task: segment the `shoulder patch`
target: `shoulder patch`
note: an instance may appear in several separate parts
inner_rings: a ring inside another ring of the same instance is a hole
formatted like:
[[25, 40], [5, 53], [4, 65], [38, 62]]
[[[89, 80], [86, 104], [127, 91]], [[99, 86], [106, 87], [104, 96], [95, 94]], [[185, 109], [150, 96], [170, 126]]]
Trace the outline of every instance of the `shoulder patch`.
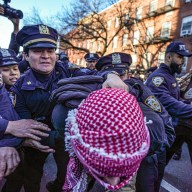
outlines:
[[153, 84], [157, 87], [158, 87], [164, 82], [164, 78], [163, 77], [155, 76], [157, 77], [153, 77], [152, 80]]
[[144, 102], [145, 104], [153, 110], [157, 112], [162, 112], [162, 108], [159, 102], [155, 96], [149, 96]]
[[184, 95], [184, 99], [192, 99], [192, 88], [190, 88]]

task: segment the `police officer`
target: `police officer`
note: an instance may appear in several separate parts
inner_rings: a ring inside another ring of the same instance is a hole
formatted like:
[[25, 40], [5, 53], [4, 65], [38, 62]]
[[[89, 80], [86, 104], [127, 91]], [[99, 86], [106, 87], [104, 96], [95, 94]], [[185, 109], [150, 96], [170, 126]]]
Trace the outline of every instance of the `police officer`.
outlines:
[[[192, 105], [192, 71], [190, 71], [190, 72], [186, 74], [182, 77], [181, 76], [181, 81], [179, 82], [181, 95], [181, 98], [184, 99], [185, 103], [191, 103]], [[188, 146], [189, 153], [189, 155], [191, 150], [192, 152], [191, 146], [192, 138], [190, 136], [186, 137], [187, 136], [183, 135], [180, 133], [181, 134], [180, 139], [181, 137], [180, 142], [182, 143], [186, 142]], [[192, 128], [192, 120], [180, 119], [181, 125], [179, 126], [178, 127], [182, 126], [187, 128], [186, 131], [190, 129], [188, 128]], [[180, 160], [182, 152], [182, 146], [179, 150], [178, 149], [174, 155], [173, 154], [173, 159], [176, 160]], [[179, 128], [177, 128], [178, 131]], [[182, 128], [181, 129], [182, 131]]]
[[[26, 54], [26, 60], [29, 62], [30, 68], [16, 83], [12, 88], [12, 90], [16, 95], [17, 98], [15, 108], [21, 118], [31, 119], [35, 119], [48, 125], [53, 130], [50, 135], [49, 145], [55, 144], [55, 151], [54, 156], [57, 166], [57, 177], [55, 181], [48, 183], [47, 187], [49, 191], [60, 191], [64, 181], [68, 159], [68, 155], [63, 151], [64, 147], [63, 138], [55, 141], [51, 138], [57, 138], [57, 133], [54, 129], [50, 117], [54, 103], [51, 103], [49, 99], [51, 92], [57, 87], [57, 83], [59, 79], [67, 78], [72, 76], [87, 75], [78, 69], [73, 71], [73, 75], [67, 67], [56, 63], [56, 56], [55, 52], [56, 48], [58, 35], [56, 30], [46, 25], [33, 25], [31, 26], [24, 26], [18, 33], [16, 37], [18, 43], [23, 47]], [[40, 184], [43, 171], [43, 167], [47, 154], [38, 151], [30, 148], [25, 148], [24, 175], [25, 180], [24, 185], [26, 191], [31, 191], [38, 192], [40, 188]], [[122, 88], [126, 90], [127, 86], [123, 83], [117, 75], [109, 74], [104, 85], [106, 87], [114, 86]]]
[[[0, 181], [6, 176], [7, 176], [16, 169], [20, 161], [20, 158], [18, 153], [14, 147], [12, 146], [16, 146], [21, 143], [21, 139], [17, 138], [13, 142], [11, 139], [7, 139], [6, 142], [2, 139], [6, 131], [7, 126], [8, 122], [7, 120], [3, 119], [1, 115], [0, 116], [0, 163], [1, 161], [0, 168]], [[3, 98], [5, 90], [3, 87], [3, 81], [1, 73], [0, 74], [0, 99], [4, 98], [3, 99], [3, 103], [4, 101], [6, 103], [6, 107], [9, 107], [9, 105], [8, 105], [10, 101], [9, 100], [8, 97]], [[2, 101], [2, 99], [0, 103], [1, 105]], [[7, 98], [8, 100], [6, 100]]]
[[[8, 133], [22, 138], [27, 137], [33, 139], [38, 140], [42, 139], [41, 138], [37, 136], [47, 136], [48, 134], [38, 131], [37, 129], [39, 129], [43, 131], [49, 131], [48, 127], [44, 125], [37, 128], [36, 126], [36, 131], [34, 133], [33, 127], [34, 123], [38, 123], [36, 121], [30, 120], [19, 120], [19, 117], [13, 108], [16, 101], [14, 100], [16, 99], [14, 94], [10, 91], [10, 87], [17, 81], [20, 76], [20, 74], [18, 68], [18, 63], [16, 55], [14, 51], [13, 50], [0, 48], [0, 63], [1, 85], [1, 92], [0, 103], [1, 103], [0, 112], [1, 117], [4, 119], [4, 125], [1, 125], [1, 129], [3, 126], [6, 134]], [[6, 121], [5, 119], [9, 120], [10, 122]]]
[[[10, 92], [10, 88], [18, 79], [20, 75], [18, 68], [18, 63], [16, 55], [14, 51], [9, 49], [5, 49], [1, 48], [0, 51], [0, 73], [1, 77], [0, 79], [1, 83], [0, 88], [0, 141], [0, 147], [5, 147], [4, 149], [5, 150], [1, 149], [3, 157], [1, 157], [2, 163], [1, 165], [2, 167], [7, 164], [8, 167], [7, 173], [3, 174], [6, 176], [11, 172], [10, 169], [15, 169], [17, 163], [19, 158], [16, 158], [17, 152], [13, 149], [7, 148], [7, 154], [5, 154], [6, 147], [11, 147], [15, 146], [16, 147], [23, 145], [24, 146], [32, 147], [44, 152], [51, 152], [55, 151], [50, 148], [51, 147], [41, 145], [39, 142], [42, 137], [47, 137], [49, 133], [44, 133], [50, 130], [47, 125], [43, 124], [31, 119], [22, 119], [21, 121], [18, 115], [14, 109], [15, 100], [14, 93]], [[20, 182], [20, 177], [16, 177], [12, 183], [14, 185], [15, 182]], [[13, 152], [13, 158], [11, 161], [11, 157], [7, 157], [12, 153]], [[15, 164], [8, 164], [7, 161], [11, 162], [15, 162]], [[9, 175], [8, 180], [13, 176]], [[6, 188], [4, 185], [3, 192]], [[9, 191], [8, 187], [5, 191]], [[9, 168], [14, 165], [15, 165], [13, 168]], [[2, 177], [3, 170], [1, 175]]]
[[60, 52], [59, 54], [59, 58], [58, 59], [63, 62], [68, 62], [69, 60], [69, 58], [65, 52]]
[[94, 53], [89, 53], [85, 54], [84, 58], [86, 62], [86, 68], [91, 69], [89, 70], [94, 70], [95, 69], [95, 65], [99, 58], [100, 58], [98, 54]]
[[[40, 138], [38, 137], [39, 133], [38, 129], [43, 130], [41, 129], [48, 131], [47, 126], [39, 125], [34, 126], [35, 121], [31, 120], [18, 120], [19, 118], [13, 107], [12, 103], [10, 99], [7, 91], [3, 83], [3, 79], [0, 71], [0, 126], [0, 163], [1, 161], [0, 168], [0, 180], [4, 177], [8, 176], [9, 174], [15, 170], [18, 165], [20, 161], [19, 153], [18, 152], [15, 148], [16, 146], [18, 150], [18, 147], [22, 145], [26, 145], [28, 146], [33, 144], [33, 147], [37, 147], [38, 148], [37, 144], [39, 144], [38, 141]], [[13, 62], [14, 64], [14, 59], [12, 58], [10, 54], [5, 56], [5, 50], [3, 51], [4, 55], [4, 57], [2, 57], [2, 49], [0, 49], [0, 66], [5, 65], [9, 62]], [[35, 131], [35, 132], [31, 132], [32, 128], [34, 130], [34, 128], [38, 128]], [[24, 141], [25, 136], [32, 139], [27, 139]], [[6, 53], [10, 53], [6, 49]]]
[[[192, 134], [191, 129], [187, 129], [183, 124], [184, 122], [192, 119], [192, 105], [184, 103], [180, 98], [180, 93], [178, 84], [175, 77], [175, 73], [181, 73], [182, 66], [184, 62], [184, 57], [188, 57], [192, 56], [192, 53], [187, 52], [184, 43], [175, 41], [169, 44], [166, 49], [165, 58], [165, 63], [161, 64], [160, 67], [149, 76], [146, 82], [146, 84], [160, 101], [172, 117], [176, 133], [176, 139], [173, 145], [167, 152], [167, 164], [171, 158], [176, 151], [181, 147], [183, 140], [187, 142], [190, 146], [190, 157], [192, 157], [192, 153], [191, 148], [192, 144], [190, 139], [185, 140], [185, 138], [191, 137]], [[180, 119], [184, 119], [183, 123], [179, 123]]]
[[60, 52], [58, 55], [58, 62], [61, 62], [61, 64], [66, 65], [67, 65], [67, 69], [68, 68], [72, 71], [74, 69], [79, 68], [81, 67], [76, 64], [70, 62], [69, 59], [68, 55], [64, 52]]
[[[96, 64], [96, 69], [102, 74], [107, 72], [114, 73], [120, 76], [123, 81], [128, 85], [130, 93], [136, 96], [138, 102], [139, 102], [145, 116], [146, 122], [151, 134], [151, 145], [150, 150], [147, 157], [143, 160], [139, 169], [137, 173], [136, 191], [150, 192], [159, 191], [161, 180], [162, 180], [165, 166], [165, 152], [166, 148], [171, 146], [175, 137], [175, 135], [170, 117], [166, 111], [163, 107], [151, 92], [140, 80], [133, 78], [129, 79], [129, 67], [132, 61], [130, 54], [116, 52], [102, 57], [101, 57]], [[56, 96], [58, 102], [64, 104], [63, 108], [57, 104], [54, 110], [58, 111], [54, 113], [53, 120], [58, 118], [58, 117], [62, 112], [62, 116], [65, 111], [66, 103], [66, 99], [62, 95], [66, 95], [72, 100], [77, 101], [77, 99], [73, 96], [69, 97], [71, 93], [71, 88], [68, 93], [67, 90], [62, 89], [62, 85], [57, 93], [59, 97]], [[88, 89], [83, 89], [80, 85], [78, 89], [77, 83], [80, 82], [79, 84], [87, 88], [94, 87], [94, 83], [91, 85], [87, 85], [86, 81], [90, 82], [92, 80], [83, 81], [83, 79], [76, 80], [72, 78], [71, 81], [71, 86], [79, 96], [81, 98], [80, 96], [85, 94]], [[57, 124], [57, 128], [65, 127]], [[61, 121], [61, 115], [60, 118]]]
[[[7, 91], [4, 86], [5, 85], [0, 85], [0, 141], [0, 181], [4, 177], [8, 176], [7, 178], [12, 177], [7, 175], [11, 174], [15, 170], [18, 165], [20, 161], [20, 157], [18, 151], [22, 152], [18, 149], [22, 146], [26, 146], [33, 147], [44, 152], [51, 152], [54, 151], [47, 146], [40, 145], [39, 141], [42, 136], [48, 136], [47, 134], [42, 132], [42, 130], [49, 131], [48, 127], [33, 120], [19, 120], [19, 118], [13, 107], [12, 103], [10, 99]], [[15, 182], [19, 182], [23, 178], [18, 177], [13, 180], [12, 184], [14, 185]], [[4, 189], [1, 190], [4, 191]], [[1, 82], [1, 77], [0, 80]]]
[[142, 82], [141, 80], [134, 78], [129, 78], [129, 67], [131, 64], [132, 60], [130, 55], [125, 53], [113, 53], [103, 57], [98, 61], [96, 65], [96, 69], [100, 71], [111, 70], [115, 70], [121, 77], [128, 86], [130, 93], [136, 96], [137, 100], [140, 104], [140, 106], [146, 119], [146, 123], [149, 129], [151, 138], [151, 145], [147, 157], [143, 160], [137, 173], [136, 182], [136, 191], [141, 192], [159, 192], [161, 182], [164, 174], [165, 163], [165, 153], [166, 149], [170, 147], [174, 141], [175, 135], [171, 119], [167, 112], [154, 95]]

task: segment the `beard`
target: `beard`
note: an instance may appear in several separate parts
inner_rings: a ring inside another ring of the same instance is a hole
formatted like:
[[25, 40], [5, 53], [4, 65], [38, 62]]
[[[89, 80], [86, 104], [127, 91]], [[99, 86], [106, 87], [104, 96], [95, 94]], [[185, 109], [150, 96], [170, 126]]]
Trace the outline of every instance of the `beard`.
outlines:
[[180, 74], [182, 70], [182, 65], [179, 65], [173, 61], [170, 66], [170, 67], [172, 71], [174, 75], [175, 73]]

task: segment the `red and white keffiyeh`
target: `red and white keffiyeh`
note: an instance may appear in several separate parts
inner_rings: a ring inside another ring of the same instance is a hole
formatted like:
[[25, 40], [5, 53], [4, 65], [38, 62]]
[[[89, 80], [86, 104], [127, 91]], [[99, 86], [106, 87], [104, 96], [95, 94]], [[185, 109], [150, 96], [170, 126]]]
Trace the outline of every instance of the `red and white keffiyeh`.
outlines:
[[[65, 137], [66, 143], [66, 147], [70, 154], [71, 158], [68, 167], [67, 177], [63, 187], [63, 191], [83, 192], [86, 188], [86, 171], [94, 177], [101, 185], [110, 190], [116, 190], [122, 187], [130, 181], [137, 171], [142, 160], [146, 155], [148, 151], [150, 143], [150, 139], [148, 130], [145, 124], [143, 114], [134, 96], [120, 89], [101, 89], [90, 94], [84, 102], [77, 109], [70, 111], [68, 115], [66, 133]], [[119, 184], [114, 186], [104, 182], [103, 177], [120, 177], [121, 181]]]

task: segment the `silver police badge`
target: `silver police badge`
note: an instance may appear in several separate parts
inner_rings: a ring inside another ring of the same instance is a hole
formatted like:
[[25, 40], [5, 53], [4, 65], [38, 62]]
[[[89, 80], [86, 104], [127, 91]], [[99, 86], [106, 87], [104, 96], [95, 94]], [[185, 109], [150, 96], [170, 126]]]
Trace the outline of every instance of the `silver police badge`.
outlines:
[[7, 49], [1, 49], [0, 51], [3, 57], [7, 57], [11, 56], [11, 55]]
[[119, 53], [116, 53], [112, 54], [112, 64], [121, 64], [121, 57]]
[[152, 80], [153, 84], [157, 87], [158, 87], [164, 82], [164, 78], [162, 77], [158, 77], [160, 76], [156, 77], [153, 77]]
[[149, 96], [144, 102], [146, 105], [152, 109], [157, 112], [162, 112], [162, 110], [161, 106], [159, 102], [155, 96]]
[[184, 95], [184, 99], [192, 99], [192, 88], [190, 88]]

